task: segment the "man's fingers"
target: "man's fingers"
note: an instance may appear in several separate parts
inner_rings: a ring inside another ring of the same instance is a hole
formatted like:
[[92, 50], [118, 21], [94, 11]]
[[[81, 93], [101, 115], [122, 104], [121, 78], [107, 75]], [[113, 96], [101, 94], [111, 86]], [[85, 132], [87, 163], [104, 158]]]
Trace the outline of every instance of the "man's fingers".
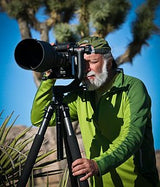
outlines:
[[86, 180], [90, 177], [92, 176], [92, 172], [88, 172], [87, 169], [83, 169], [83, 168], [75, 172], [73, 172], [73, 176], [77, 176], [84, 175], [84, 176], [80, 178], [80, 181], [82, 181]]
[[82, 181], [86, 180], [93, 175], [91, 173], [87, 173], [85, 176], [80, 178], [80, 181]]
[[72, 168], [73, 168], [78, 165], [83, 164], [85, 159], [81, 158], [76, 160], [72, 163]]
[[[72, 172], [75, 173], [80, 172], [85, 172], [85, 167], [82, 165], [75, 165], [77, 166], [73, 167]], [[81, 171], [81, 170], [82, 170], [83, 171]]]
[[77, 176], [80, 175], [88, 173], [87, 172], [87, 170], [83, 168], [81, 168], [81, 169], [73, 171], [73, 176]]
[[79, 179], [81, 180], [79, 181], [83, 181], [94, 175], [97, 175], [98, 173], [98, 167], [95, 161], [84, 158], [82, 158], [75, 160], [72, 164], [72, 170], [73, 176], [74, 176], [85, 175]]

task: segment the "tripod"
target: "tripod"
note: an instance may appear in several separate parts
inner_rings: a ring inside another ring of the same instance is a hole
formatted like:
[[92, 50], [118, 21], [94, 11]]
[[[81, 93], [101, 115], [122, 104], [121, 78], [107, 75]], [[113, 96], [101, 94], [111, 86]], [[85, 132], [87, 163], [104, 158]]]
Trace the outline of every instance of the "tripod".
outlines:
[[63, 157], [63, 139], [64, 137], [64, 141], [67, 159], [69, 169], [69, 173], [72, 187], [89, 187], [88, 182], [87, 180], [83, 181], [80, 181], [80, 178], [84, 175], [81, 175], [77, 177], [73, 177], [71, 169], [71, 166], [72, 162], [79, 158], [81, 158], [81, 155], [76, 136], [75, 136], [74, 132], [70, 118], [69, 109], [67, 105], [63, 103], [64, 92], [65, 93], [70, 92], [74, 89], [80, 89], [79, 84], [80, 84], [79, 80], [74, 79], [76, 80], [72, 81], [69, 85], [65, 86], [54, 86], [53, 89], [53, 97], [51, 102], [46, 111], [41, 125], [35, 137], [29, 153], [20, 179], [18, 182], [17, 187], [25, 187], [33, 167], [36, 159], [44, 138], [45, 133], [47, 129], [49, 123], [54, 111], [55, 111], [56, 115], [56, 119], [57, 139], [57, 159], [62, 161]]

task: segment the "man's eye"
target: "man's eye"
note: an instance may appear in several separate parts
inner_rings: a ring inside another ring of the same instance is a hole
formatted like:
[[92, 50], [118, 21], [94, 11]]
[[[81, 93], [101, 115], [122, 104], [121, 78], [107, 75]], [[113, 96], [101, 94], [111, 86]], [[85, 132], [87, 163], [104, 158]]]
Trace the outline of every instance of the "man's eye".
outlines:
[[93, 64], [98, 62], [98, 60], [91, 60], [90, 63], [94, 63]]

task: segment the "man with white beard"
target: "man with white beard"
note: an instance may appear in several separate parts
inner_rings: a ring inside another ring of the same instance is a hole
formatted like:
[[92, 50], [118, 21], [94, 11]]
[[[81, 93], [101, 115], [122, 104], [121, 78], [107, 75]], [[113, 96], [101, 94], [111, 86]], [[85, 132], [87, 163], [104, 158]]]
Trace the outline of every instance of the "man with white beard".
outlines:
[[[86, 155], [86, 158], [82, 158], [75, 160], [72, 164], [72, 170], [73, 176], [84, 175], [80, 180], [82, 181], [90, 178], [90, 185], [98, 187], [110, 187], [114, 186], [119, 187], [139, 187], [144, 186], [148, 187], [157, 185], [158, 181], [158, 175], [156, 165], [154, 146], [151, 121], [151, 101], [147, 91], [143, 83], [139, 79], [125, 75], [117, 67], [111, 53], [111, 49], [107, 42], [103, 38], [95, 37], [94, 36], [85, 38], [79, 41], [78, 45], [82, 46], [91, 45], [93, 49], [93, 53], [89, 54], [84, 54], [84, 58], [86, 65], [85, 76], [82, 82], [86, 86], [87, 90], [71, 92], [63, 100], [69, 105], [71, 119], [72, 121], [79, 120], [80, 127]], [[52, 87], [55, 82], [55, 79], [49, 79], [41, 83], [34, 100], [31, 115], [32, 124], [38, 126], [41, 124], [44, 114], [45, 109], [49, 104], [52, 98]], [[53, 116], [50, 122], [50, 125], [55, 125], [55, 117]]]
[[[97, 58], [102, 58], [102, 55], [97, 55], [96, 53], [96, 57], [94, 54], [90, 55], [85, 54], [84, 57], [86, 64], [86, 76], [84, 80], [82, 81], [85, 86], [86, 84], [87, 90], [91, 91], [95, 90], [101, 86], [103, 84], [104, 84], [108, 76], [107, 67], [107, 62], [108, 62], [107, 58], [103, 58], [104, 62], [103, 60], [103, 65], [101, 69], [102, 72], [96, 72], [97, 70], [97, 68], [95, 68], [95, 71], [90, 69], [90, 65], [92, 62], [92, 64], [96, 63], [93, 61], [97, 60]], [[93, 60], [88, 57], [91, 57], [92, 56]], [[95, 57], [96, 59], [94, 59], [94, 55]], [[91, 62], [88, 62], [89, 61]]]

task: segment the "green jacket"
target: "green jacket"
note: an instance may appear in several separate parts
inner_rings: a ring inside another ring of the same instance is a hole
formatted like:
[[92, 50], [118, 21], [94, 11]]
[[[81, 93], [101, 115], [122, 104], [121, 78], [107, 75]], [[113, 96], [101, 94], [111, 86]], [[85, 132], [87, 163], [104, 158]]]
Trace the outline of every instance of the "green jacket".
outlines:
[[[99, 168], [100, 176], [91, 178], [91, 182], [92, 186], [101, 187], [110, 187], [114, 186], [119, 187], [123, 186], [126, 187], [156, 186], [158, 180], [158, 176], [156, 167], [155, 154], [153, 142], [151, 119], [151, 103], [150, 98], [144, 85], [140, 80], [123, 74], [124, 73], [117, 73], [116, 77], [110, 89], [107, 91], [98, 95], [99, 99], [97, 102], [97, 92], [93, 91], [82, 91], [69, 93], [64, 100], [68, 105], [70, 110], [70, 114], [72, 121], [79, 120], [80, 127], [87, 158], [94, 159], [97, 163]], [[44, 116], [45, 107], [48, 106], [52, 98], [52, 87], [55, 81], [51, 80], [43, 81], [34, 99], [31, 115], [31, 120], [33, 125], [39, 126]], [[55, 125], [55, 115], [53, 115], [50, 125]]]

